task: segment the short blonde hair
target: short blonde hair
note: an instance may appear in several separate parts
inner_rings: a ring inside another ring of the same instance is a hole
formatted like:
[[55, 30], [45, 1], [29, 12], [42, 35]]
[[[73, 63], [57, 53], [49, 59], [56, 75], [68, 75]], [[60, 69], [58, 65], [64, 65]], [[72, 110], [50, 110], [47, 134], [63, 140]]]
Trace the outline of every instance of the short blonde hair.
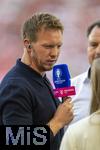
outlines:
[[36, 42], [37, 38], [37, 33], [43, 28], [46, 30], [51, 29], [55, 30], [59, 30], [63, 33], [64, 28], [62, 24], [59, 19], [55, 16], [51, 14], [47, 13], [35, 13], [34, 15], [27, 20], [25, 22], [22, 27], [21, 33], [22, 39], [28, 38], [31, 42]]

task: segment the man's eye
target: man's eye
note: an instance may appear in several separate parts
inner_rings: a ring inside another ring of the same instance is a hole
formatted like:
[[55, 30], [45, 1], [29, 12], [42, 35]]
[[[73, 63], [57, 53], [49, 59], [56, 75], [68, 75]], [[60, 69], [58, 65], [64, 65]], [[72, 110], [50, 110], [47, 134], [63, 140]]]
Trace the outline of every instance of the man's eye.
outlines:
[[58, 48], [61, 48], [61, 45], [58, 45]]
[[61, 45], [42, 45], [44, 48], [49, 49], [57, 48], [60, 49], [61, 47]]
[[49, 45], [47, 46], [44, 47], [46, 48], [53, 48], [55, 46]]
[[90, 43], [89, 45], [92, 47], [97, 47], [99, 45], [96, 43]]
[[43, 45], [44, 48], [49, 49], [54, 48], [54, 46], [52, 45]]

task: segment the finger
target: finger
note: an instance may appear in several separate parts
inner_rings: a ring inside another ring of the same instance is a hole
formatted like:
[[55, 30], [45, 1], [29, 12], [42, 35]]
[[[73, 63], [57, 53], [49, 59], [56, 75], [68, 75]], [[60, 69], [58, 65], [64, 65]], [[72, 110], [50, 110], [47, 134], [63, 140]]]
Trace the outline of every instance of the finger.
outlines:
[[71, 97], [63, 97], [63, 101], [71, 101], [72, 100]]

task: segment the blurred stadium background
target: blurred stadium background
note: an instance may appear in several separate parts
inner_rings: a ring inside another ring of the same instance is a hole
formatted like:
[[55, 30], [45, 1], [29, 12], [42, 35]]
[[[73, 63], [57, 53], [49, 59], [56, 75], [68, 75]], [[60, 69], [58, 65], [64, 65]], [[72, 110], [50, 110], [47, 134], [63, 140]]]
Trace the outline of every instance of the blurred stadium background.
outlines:
[[[63, 23], [65, 28], [64, 33], [64, 40], [62, 49], [61, 54], [57, 63], [64, 63], [68, 64], [71, 74], [72, 78], [73, 77], [84, 71], [88, 68], [87, 51], [87, 43], [86, 32], [88, 25], [89, 25], [93, 22], [100, 19], [100, 0], [0, 0], [0, 38], [1, 36], [0, 43], [0, 81], [7, 72], [15, 63], [17, 58], [22, 56], [23, 49], [23, 45], [21, 39], [20, 32], [21, 26], [26, 18], [31, 15], [35, 12], [48, 12], [52, 13], [57, 16], [61, 19]], [[48, 76], [52, 81], [52, 71], [48, 72]]]

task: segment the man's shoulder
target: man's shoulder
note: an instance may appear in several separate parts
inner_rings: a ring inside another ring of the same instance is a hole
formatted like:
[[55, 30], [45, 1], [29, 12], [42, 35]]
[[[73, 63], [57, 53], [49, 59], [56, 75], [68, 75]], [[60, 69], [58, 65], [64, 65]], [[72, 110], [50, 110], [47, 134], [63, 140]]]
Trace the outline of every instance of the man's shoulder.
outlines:
[[18, 72], [15, 71], [13, 67], [11, 70], [9, 70], [2, 80], [0, 84], [0, 87], [1, 89], [7, 87], [9, 88], [13, 86], [22, 88], [23, 86], [24, 88], [29, 86], [29, 84], [28, 80], [26, 80], [24, 76]]

